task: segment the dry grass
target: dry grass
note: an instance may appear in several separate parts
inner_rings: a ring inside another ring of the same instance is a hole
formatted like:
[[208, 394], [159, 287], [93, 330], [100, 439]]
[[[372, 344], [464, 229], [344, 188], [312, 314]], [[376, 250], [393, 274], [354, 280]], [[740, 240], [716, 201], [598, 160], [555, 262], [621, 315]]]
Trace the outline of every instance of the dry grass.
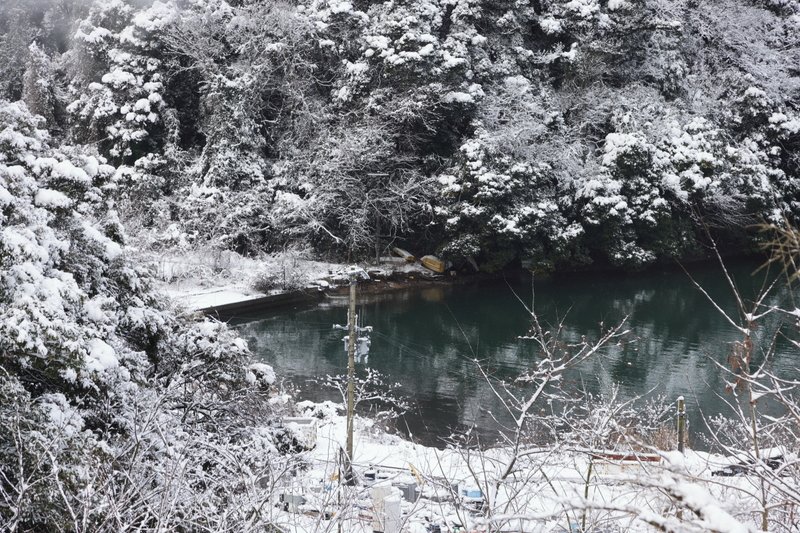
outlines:
[[780, 265], [782, 271], [787, 277], [790, 283], [800, 278], [800, 230], [792, 225], [788, 220], [784, 220], [783, 224], [779, 225], [773, 224], [763, 224], [759, 230], [763, 233], [768, 233], [772, 234], [772, 238], [763, 244], [762, 248], [769, 253], [770, 257], [764, 267], [774, 264]]

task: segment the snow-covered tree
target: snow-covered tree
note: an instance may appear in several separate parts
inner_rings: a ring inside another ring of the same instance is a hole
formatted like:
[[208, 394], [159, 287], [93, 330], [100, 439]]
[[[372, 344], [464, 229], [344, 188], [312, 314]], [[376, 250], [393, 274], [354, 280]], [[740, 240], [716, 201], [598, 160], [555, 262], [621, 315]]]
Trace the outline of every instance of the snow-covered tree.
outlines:
[[132, 162], [149, 152], [158, 151], [164, 146], [170, 133], [163, 96], [165, 72], [159, 42], [159, 35], [175, 16], [175, 6], [158, 2], [141, 11], [122, 0], [96, 3], [88, 18], [83, 21], [74, 37], [77, 46], [74, 51], [73, 74], [70, 90], [74, 100], [67, 108], [81, 130], [76, 139], [82, 142], [98, 142], [105, 153], [116, 162]]
[[272, 410], [267, 401], [274, 375], [267, 365], [251, 364], [246, 344], [219, 322], [176, 318], [150, 289], [149, 274], [127, 260], [123, 232], [113, 207], [116, 170], [98, 156], [74, 147], [53, 148], [41, 119], [30, 114], [24, 103], [1, 102], [0, 107], [0, 345], [0, 410], [0, 527], [9, 531], [31, 530], [114, 531], [158, 523], [170, 528], [232, 520], [262, 525], [264, 518], [247, 511], [235, 518], [222, 511], [234, 497], [257, 508], [268, 494], [258, 492], [255, 482], [280, 460], [273, 444], [274, 432], [268, 428]]
[[[696, 217], [730, 228], [731, 238], [745, 245], [751, 237], [743, 227], [753, 221], [794, 215], [798, 165], [796, 60], [800, 51], [797, 5], [795, 1], [581, 0], [521, 3], [509, 0], [387, 1], [308, 0], [303, 2], [127, 1], [80, 3], [45, 0], [31, 5], [15, 0], [0, 10], [0, 55], [8, 97], [20, 98], [27, 67], [27, 101], [47, 116], [51, 91], [34, 96], [33, 88], [69, 86], [69, 124], [62, 130], [73, 143], [92, 143], [115, 164], [124, 163], [118, 183], [125, 216], [144, 226], [179, 223], [195, 239], [258, 254], [300, 240], [326, 252], [372, 255], [394, 238], [403, 238], [454, 257], [473, 257], [492, 269], [518, 258], [545, 270], [598, 262], [634, 268], [668, 258], [698, 255]], [[203, 212], [213, 203], [226, 217]]]
[[56, 126], [55, 116], [57, 103], [57, 92], [55, 72], [48, 55], [34, 42], [29, 47], [28, 65], [23, 76], [23, 91], [22, 98], [32, 113], [43, 117], [47, 126], [51, 128]]

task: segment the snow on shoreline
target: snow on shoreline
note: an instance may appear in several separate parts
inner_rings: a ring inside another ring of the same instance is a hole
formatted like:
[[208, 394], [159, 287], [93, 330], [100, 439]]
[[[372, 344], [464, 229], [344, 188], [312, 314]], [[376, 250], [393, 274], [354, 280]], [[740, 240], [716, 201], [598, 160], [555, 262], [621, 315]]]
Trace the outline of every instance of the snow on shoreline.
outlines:
[[[207, 308], [246, 301], [301, 289], [326, 289], [347, 283], [350, 265], [311, 260], [298, 253], [290, 252], [255, 259], [242, 256], [230, 251], [212, 250], [186, 251], [169, 250], [162, 252], [136, 252], [140, 262], [154, 268], [159, 290], [188, 312], [192, 312]], [[385, 278], [399, 273], [430, 277], [432, 273], [417, 263], [409, 264], [399, 258], [384, 257], [379, 265], [361, 265], [371, 276]], [[255, 288], [260, 280], [264, 286], [266, 279], [275, 286], [263, 293]]]
[[[281, 493], [301, 496], [304, 503], [294, 510], [283, 509], [279, 503], [270, 511], [275, 524], [288, 533], [336, 531], [341, 521], [343, 531], [358, 533], [372, 531], [374, 484], [398, 486], [417, 485], [420, 496], [413, 501], [402, 500], [402, 533], [424, 533], [437, 530], [443, 533], [497, 531], [532, 532], [574, 532], [581, 522], [600, 531], [651, 531], [653, 521], [676, 520], [676, 507], [663, 490], [682, 497], [690, 509], [700, 508], [694, 524], [718, 531], [750, 531], [736, 519], [751, 510], [752, 501], [743, 500], [741, 491], [754, 482], [749, 476], [714, 478], [712, 472], [730, 464], [731, 459], [699, 451], [648, 453], [659, 461], [651, 463], [592, 460], [588, 450], [556, 448], [527, 449], [515, 455], [511, 448], [497, 448], [481, 451], [450, 447], [441, 449], [420, 445], [386, 433], [375, 421], [356, 417], [354, 456], [355, 487], [342, 487], [338, 481], [340, 451], [346, 443], [346, 421], [329, 401], [324, 407], [311, 409], [319, 417], [315, 449], [299, 454], [305, 466], [279, 484], [274, 497], [278, 503]], [[513, 474], [496, 486], [497, 479], [513, 464]], [[470, 494], [480, 491], [480, 499], [463, 496], [465, 489]], [[590, 481], [585, 481], [592, 461]], [[368, 472], [376, 476], [375, 480], [367, 479]], [[307, 401], [297, 405], [315, 406]]]

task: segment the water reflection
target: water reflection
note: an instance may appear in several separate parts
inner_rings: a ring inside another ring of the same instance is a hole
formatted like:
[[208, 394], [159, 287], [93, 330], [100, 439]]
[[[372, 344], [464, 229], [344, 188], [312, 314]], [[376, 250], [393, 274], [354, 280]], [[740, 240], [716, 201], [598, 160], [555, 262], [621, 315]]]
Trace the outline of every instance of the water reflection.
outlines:
[[[529, 306], [532, 297], [529, 280], [515, 279], [468, 287], [438, 287], [371, 297], [358, 307], [362, 324], [374, 326], [369, 365], [402, 384], [402, 391], [412, 400], [413, 410], [405, 419], [410, 433], [429, 443], [453, 429], [474, 426], [487, 437], [498, 427], [493, 415], [504, 420], [501, 406], [475, 367], [476, 358], [499, 379], [512, 379], [533, 364], [539, 356], [530, 344], [517, 338], [531, 326], [521, 298]], [[695, 288], [682, 271], [671, 271], [627, 277], [604, 277], [597, 274], [535, 283], [535, 303], [542, 320], [553, 326], [563, 319], [565, 339], [575, 341], [583, 335], [591, 337], [627, 316], [628, 337], [622, 344], [608, 347], [600, 356], [588, 360], [565, 375], [565, 388], [600, 393], [618, 382], [623, 398], [654, 391], [670, 398], [686, 395], [691, 422], [697, 428], [702, 427], [701, 411], [710, 415], [725, 410], [721, 395], [726, 384], [716, 362], [724, 363], [733, 341], [740, 339], [736, 331]], [[318, 307], [241, 318], [235, 322], [253, 350], [311, 399], [336, 399], [336, 395], [308, 382], [315, 377], [346, 372], [346, 360], [341, 331], [332, 330], [332, 324], [346, 322], [346, 300], [331, 300]], [[692, 274], [731, 316], [736, 316], [735, 302], [718, 269], [712, 265], [693, 268]], [[796, 352], [785, 340], [778, 339], [777, 355], [769, 364], [777, 374], [788, 375], [797, 367]], [[755, 265], [744, 263], [733, 267], [742, 292], [751, 297], [761, 281], [750, 276]], [[764, 345], [787, 317], [774, 314], [755, 332]], [[784, 302], [792, 295], [784, 288], [769, 301], [770, 305]]]

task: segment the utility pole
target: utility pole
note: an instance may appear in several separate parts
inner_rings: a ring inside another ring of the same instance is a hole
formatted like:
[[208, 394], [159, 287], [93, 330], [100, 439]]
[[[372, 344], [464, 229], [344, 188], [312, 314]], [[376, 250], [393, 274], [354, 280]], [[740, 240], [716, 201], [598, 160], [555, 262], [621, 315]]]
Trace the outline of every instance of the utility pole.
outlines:
[[352, 471], [353, 449], [354, 415], [354, 386], [356, 339], [356, 288], [357, 282], [354, 276], [350, 281], [348, 324], [348, 371], [347, 375], [348, 379], [347, 388], [347, 422], [346, 459], [347, 463], [345, 471], [345, 480], [347, 484], [354, 484], [354, 479]]
[[368, 279], [368, 275], [362, 269], [354, 268], [350, 273], [348, 323], [344, 325], [333, 324], [333, 329], [348, 330], [348, 335], [343, 338], [348, 356], [346, 402], [347, 414], [346, 431], [347, 429], [346, 446], [340, 479], [346, 484], [351, 485], [355, 484], [352, 468], [354, 437], [355, 381], [355, 363], [366, 363], [370, 345], [370, 340], [368, 336], [359, 336], [363, 333], [369, 333], [373, 330], [371, 326], [359, 327], [356, 312], [356, 290], [359, 279]]

